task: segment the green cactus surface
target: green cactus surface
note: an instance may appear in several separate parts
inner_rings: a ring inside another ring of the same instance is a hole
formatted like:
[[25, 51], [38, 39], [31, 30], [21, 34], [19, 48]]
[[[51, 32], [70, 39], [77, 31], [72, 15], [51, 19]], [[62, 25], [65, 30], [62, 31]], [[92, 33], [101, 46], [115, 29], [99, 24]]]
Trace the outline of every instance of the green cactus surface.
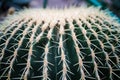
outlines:
[[10, 16], [2, 23], [0, 27], [1, 31], [0, 42], [0, 80], [120, 80], [120, 24], [116, 18], [109, 15], [109, 12], [103, 11], [98, 8], [90, 7], [83, 7], [77, 8], [71, 7], [73, 8], [57, 9], [34, 9], [24, 10], [20, 12], [15, 13], [14, 15]]

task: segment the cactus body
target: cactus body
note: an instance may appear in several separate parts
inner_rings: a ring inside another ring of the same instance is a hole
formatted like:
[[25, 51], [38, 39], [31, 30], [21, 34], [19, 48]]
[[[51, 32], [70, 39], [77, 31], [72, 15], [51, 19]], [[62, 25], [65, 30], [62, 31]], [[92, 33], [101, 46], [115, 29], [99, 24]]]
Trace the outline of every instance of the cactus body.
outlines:
[[3, 33], [0, 37], [0, 79], [3, 80], [16, 80], [14, 79], [21, 80], [76, 80], [119, 80], [120, 78], [120, 26], [118, 22], [117, 22], [115, 18], [110, 17], [110, 15], [104, 11], [99, 11], [101, 10], [91, 7], [89, 8], [83, 7], [79, 8], [72, 8], [60, 10], [54, 9], [48, 9], [44, 10], [40, 9], [25, 10], [16, 14], [15, 16], [10, 17], [4, 22], [3, 23], [2, 28], [6, 27], [6, 29], [2, 29]]

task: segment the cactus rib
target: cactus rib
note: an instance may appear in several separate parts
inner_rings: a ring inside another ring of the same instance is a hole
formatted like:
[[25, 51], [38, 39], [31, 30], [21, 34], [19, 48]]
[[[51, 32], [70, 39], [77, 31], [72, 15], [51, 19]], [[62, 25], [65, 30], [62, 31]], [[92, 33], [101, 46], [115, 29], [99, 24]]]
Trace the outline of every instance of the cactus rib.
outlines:
[[2, 33], [0, 37], [0, 79], [3, 80], [38, 80], [36, 79], [43, 80], [116, 80], [120, 79], [120, 50], [119, 52], [120, 46], [120, 25], [117, 18], [112, 16], [107, 12], [98, 9], [93, 7], [83, 7], [78, 8], [74, 8], [74, 7], [66, 9], [58, 9], [60, 10], [54, 9], [33, 9], [25, 10], [18, 12], [12, 16], [8, 17], [0, 26], [5, 29], [2, 29]]

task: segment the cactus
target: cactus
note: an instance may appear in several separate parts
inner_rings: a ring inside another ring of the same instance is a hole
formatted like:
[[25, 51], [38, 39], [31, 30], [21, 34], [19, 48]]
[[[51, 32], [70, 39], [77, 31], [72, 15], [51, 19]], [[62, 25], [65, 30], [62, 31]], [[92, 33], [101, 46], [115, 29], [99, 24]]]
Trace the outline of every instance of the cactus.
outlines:
[[2, 33], [0, 37], [0, 79], [3, 80], [16, 80], [14, 79], [21, 80], [116, 80], [120, 79], [120, 25], [117, 18], [109, 16], [109, 12], [103, 11], [97, 8], [91, 7], [85, 7], [75, 8], [74, 7], [67, 9], [59, 9], [61, 10], [53, 9], [31, 9], [22, 11], [15, 14], [9, 17], [2, 23], [1, 28]]

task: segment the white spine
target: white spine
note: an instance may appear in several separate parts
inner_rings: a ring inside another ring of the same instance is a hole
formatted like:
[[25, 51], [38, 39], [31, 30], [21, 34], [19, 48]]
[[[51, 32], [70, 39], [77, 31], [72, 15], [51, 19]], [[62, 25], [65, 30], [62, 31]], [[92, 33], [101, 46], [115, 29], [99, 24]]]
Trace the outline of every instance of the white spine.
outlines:
[[[96, 58], [94, 51], [91, 47], [90, 45], [92, 44], [88, 37], [87, 36], [87, 29], [86, 31], [83, 27], [79, 26], [81, 28], [82, 32], [83, 33], [85, 34], [83, 34], [85, 38], [89, 48], [90, 48], [91, 52], [91, 54], [90, 54], [92, 58], [92, 62], [94, 65], [94, 70], [97, 80], [100, 80], [100, 77], [98, 73], [98, 68], [97, 64], [95, 60], [95, 56]], [[78, 20], [77, 19], [78, 24], [80, 24], [82, 23]], [[83, 20], [84, 22], [86, 21], [84, 20]]]
[[10, 68], [8, 74], [8, 80], [10, 80], [11, 70], [12, 72], [13, 66], [13, 65], [15, 61], [16, 60], [18, 55], [18, 51], [20, 48], [22, 44], [24, 39], [25, 39], [25, 35], [29, 32], [28, 31], [30, 28], [32, 24], [32, 22], [30, 22], [30, 25], [28, 22], [29, 27], [28, 25], [27, 28], [26, 27], [22, 34], [22, 37], [18, 43], [18, 46], [15, 50], [13, 56], [14, 56], [10, 63]]
[[41, 28], [42, 32], [37, 36], [35, 40], [37, 41], [35, 42], [39, 42], [39, 41], [42, 37], [44, 35], [44, 31], [48, 28], [48, 23], [44, 23], [46, 24], [43, 24]]
[[[47, 37], [49, 41], [47, 43], [44, 50], [45, 50], [43, 54], [44, 54], [43, 63], [43, 73], [42, 71], [43, 76], [42, 74], [43, 80], [52, 80], [49, 78], [48, 71], [50, 68], [48, 64], [53, 65], [53, 64], [48, 61], [49, 48], [51, 48], [50, 45], [50, 41], [52, 38], [52, 34], [54, 27], [56, 23], [51, 23], [50, 26], [50, 30], [48, 32]], [[44, 26], [43, 25], [43, 27], [44, 27]], [[45, 27], [45, 29], [46, 29], [46, 28]], [[43, 31], [44, 31], [44, 30], [43, 29]]]
[[1, 61], [5, 53], [5, 51], [9, 43], [12, 38], [16, 33], [22, 26], [25, 22], [26, 23], [27, 20], [26, 20], [22, 22], [18, 25], [18, 28], [17, 26], [11, 34], [10, 37], [6, 40], [4, 48], [2, 50], [2, 54], [1, 52], [2, 56], [0, 57], [0, 61]]
[[31, 62], [31, 58], [33, 54], [34, 56], [33, 52], [33, 48], [34, 44], [33, 44], [35, 40], [33, 39], [36, 37], [35, 34], [37, 30], [40, 25], [39, 21], [38, 24], [36, 21], [36, 24], [32, 30], [32, 34], [30, 38], [29, 37], [29, 41], [30, 45], [29, 44], [30, 47], [28, 52], [28, 56], [26, 66], [24, 70], [25, 71], [24, 76], [24, 80], [27, 80], [28, 75], [31, 67], [32, 70]]
[[69, 66], [68, 66], [66, 57], [63, 44], [64, 40], [63, 39], [63, 35], [65, 34], [64, 30], [65, 32], [64, 27], [65, 23], [64, 20], [61, 20], [60, 24], [61, 22], [59, 32], [60, 37], [59, 40], [59, 44], [58, 49], [59, 47], [58, 51], [59, 49], [58, 53], [59, 51], [58, 56], [59, 54], [61, 59], [58, 65], [61, 63], [62, 63], [62, 70], [57, 73], [57, 74], [62, 73], [61, 77], [59, 77], [63, 80], [67, 80], [67, 77], [69, 77], [68, 72], [71, 72], [69, 70]]
[[[81, 76], [80, 80], [85, 80], [85, 75], [83, 67], [84, 67], [83, 64], [83, 62], [81, 56], [83, 56], [78, 45], [79, 41], [76, 36], [75, 31], [74, 33], [75, 28], [72, 22], [72, 20], [68, 21], [70, 25], [71, 35], [74, 42], [74, 46], [77, 54], [78, 59], [78, 63], [74, 64], [77, 65], [79, 65], [78, 70], [79, 68]], [[78, 43], [77, 44], [77, 42], [78, 42]]]

